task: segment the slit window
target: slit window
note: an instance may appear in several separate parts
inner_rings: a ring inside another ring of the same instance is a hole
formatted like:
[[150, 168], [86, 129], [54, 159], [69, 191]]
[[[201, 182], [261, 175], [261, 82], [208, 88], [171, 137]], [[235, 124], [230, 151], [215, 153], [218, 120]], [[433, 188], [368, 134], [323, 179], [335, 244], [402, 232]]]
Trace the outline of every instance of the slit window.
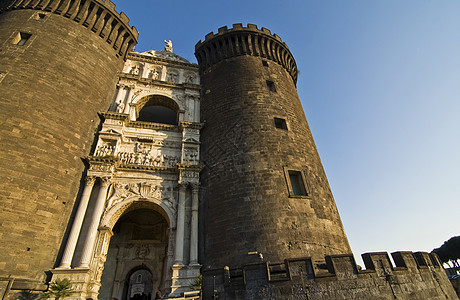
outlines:
[[279, 118], [275, 117], [274, 120], [275, 127], [279, 129], [288, 130], [286, 120], [282, 118]]
[[21, 46], [25, 45], [28, 40], [29, 40], [32, 35], [32, 34], [27, 33], [19, 32], [13, 40], [13, 44], [15, 44], [19, 46]]
[[266, 82], [267, 84], [268, 90], [272, 92], [276, 92], [276, 90], [274, 82], [272, 81], [267, 80]]

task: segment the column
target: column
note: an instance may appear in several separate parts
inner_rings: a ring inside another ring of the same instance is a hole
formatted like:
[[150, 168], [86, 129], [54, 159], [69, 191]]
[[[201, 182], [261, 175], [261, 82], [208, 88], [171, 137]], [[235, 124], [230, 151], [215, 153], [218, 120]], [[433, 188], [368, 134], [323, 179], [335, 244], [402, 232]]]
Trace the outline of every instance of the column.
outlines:
[[81, 229], [88, 204], [95, 181], [95, 177], [86, 177], [85, 181], [85, 185], [75, 217], [72, 226], [67, 242], [61, 262], [59, 268], [63, 268], [67, 269], [70, 268], [72, 259], [75, 251], [76, 246]]
[[200, 104], [199, 99], [198, 97], [194, 97], [194, 118], [193, 122], [200, 122]]
[[192, 185], [192, 209], [191, 224], [190, 247], [190, 265], [198, 265], [198, 201], [199, 183]]
[[106, 177], [100, 179], [100, 186], [96, 201], [96, 203], [91, 219], [88, 231], [84, 244], [83, 253], [79, 264], [79, 268], [88, 268], [90, 263], [92, 254], [96, 239], [98, 226], [104, 209], [107, 191], [110, 183], [110, 178]]
[[179, 184], [179, 198], [177, 210], [176, 232], [175, 255], [175, 260], [174, 265], [183, 265], [184, 238], [185, 213], [185, 200], [186, 184]]
[[133, 85], [128, 87], [129, 89], [128, 95], [126, 100], [126, 104], [123, 113], [128, 114], [134, 92], [135, 86]]

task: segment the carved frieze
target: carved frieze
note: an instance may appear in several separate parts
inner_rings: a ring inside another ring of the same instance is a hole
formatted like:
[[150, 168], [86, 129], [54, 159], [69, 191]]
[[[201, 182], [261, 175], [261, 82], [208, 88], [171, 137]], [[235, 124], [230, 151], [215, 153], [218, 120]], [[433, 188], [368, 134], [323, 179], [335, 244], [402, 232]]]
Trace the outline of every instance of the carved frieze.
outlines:
[[107, 209], [121, 202], [125, 199], [129, 198], [133, 196], [137, 196], [144, 199], [151, 199], [151, 198], [160, 200], [165, 203], [168, 207], [172, 208], [171, 187], [165, 187], [145, 182], [140, 183], [114, 183], [111, 187], [108, 198]]
[[89, 169], [90, 171], [105, 172], [112, 172], [113, 170], [113, 165], [103, 164], [91, 164]]

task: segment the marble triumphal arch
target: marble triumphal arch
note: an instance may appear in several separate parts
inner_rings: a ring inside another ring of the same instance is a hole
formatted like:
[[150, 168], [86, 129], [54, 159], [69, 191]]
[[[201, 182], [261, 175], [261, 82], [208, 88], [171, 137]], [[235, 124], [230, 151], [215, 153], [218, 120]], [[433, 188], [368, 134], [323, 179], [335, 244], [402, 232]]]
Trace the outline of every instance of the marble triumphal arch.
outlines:
[[92, 154], [84, 158], [88, 166], [75, 214], [69, 225], [69, 233], [63, 242], [63, 251], [57, 267], [51, 270], [54, 278], [70, 278], [76, 293], [70, 296], [74, 299], [136, 299], [142, 296], [154, 298], [156, 293], [173, 297], [190, 290], [201, 267], [198, 260], [198, 206], [199, 174], [202, 168], [199, 157], [201, 124], [199, 115], [200, 103], [198, 68], [169, 50], [129, 54], [123, 71], [119, 76], [119, 80], [112, 104], [107, 112], [101, 113], [102, 125]]

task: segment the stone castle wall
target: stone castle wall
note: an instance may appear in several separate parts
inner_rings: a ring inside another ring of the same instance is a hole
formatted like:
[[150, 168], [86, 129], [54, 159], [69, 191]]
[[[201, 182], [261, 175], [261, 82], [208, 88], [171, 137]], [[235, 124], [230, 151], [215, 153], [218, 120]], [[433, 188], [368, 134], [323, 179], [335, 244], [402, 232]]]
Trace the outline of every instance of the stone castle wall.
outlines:
[[288, 259], [280, 263], [256, 262], [234, 269], [228, 268], [208, 270], [204, 272], [204, 299], [212, 299], [216, 295], [221, 299], [233, 300], [252, 299], [303, 299], [328, 300], [332, 299], [377, 300], [403, 299], [407, 300], [420, 299], [458, 299], [436, 255], [420, 252], [396, 252], [391, 254], [396, 266], [392, 264], [386, 252], [362, 254], [367, 270], [359, 270], [352, 254], [344, 255], [327, 256], [323, 270], [314, 270], [311, 258]]
[[97, 112], [106, 110], [111, 102], [117, 74], [123, 66], [125, 55], [137, 41], [137, 30], [129, 27], [127, 17], [114, 11], [115, 5], [109, 1], [0, 1], [0, 72], [1, 108], [0, 180], [2, 184], [0, 195], [0, 276], [15, 278], [13, 288], [35, 289], [40, 288], [46, 277], [45, 271], [49, 270], [57, 261], [64, 234], [77, 196], [84, 165], [81, 158], [89, 153], [98, 123]]

